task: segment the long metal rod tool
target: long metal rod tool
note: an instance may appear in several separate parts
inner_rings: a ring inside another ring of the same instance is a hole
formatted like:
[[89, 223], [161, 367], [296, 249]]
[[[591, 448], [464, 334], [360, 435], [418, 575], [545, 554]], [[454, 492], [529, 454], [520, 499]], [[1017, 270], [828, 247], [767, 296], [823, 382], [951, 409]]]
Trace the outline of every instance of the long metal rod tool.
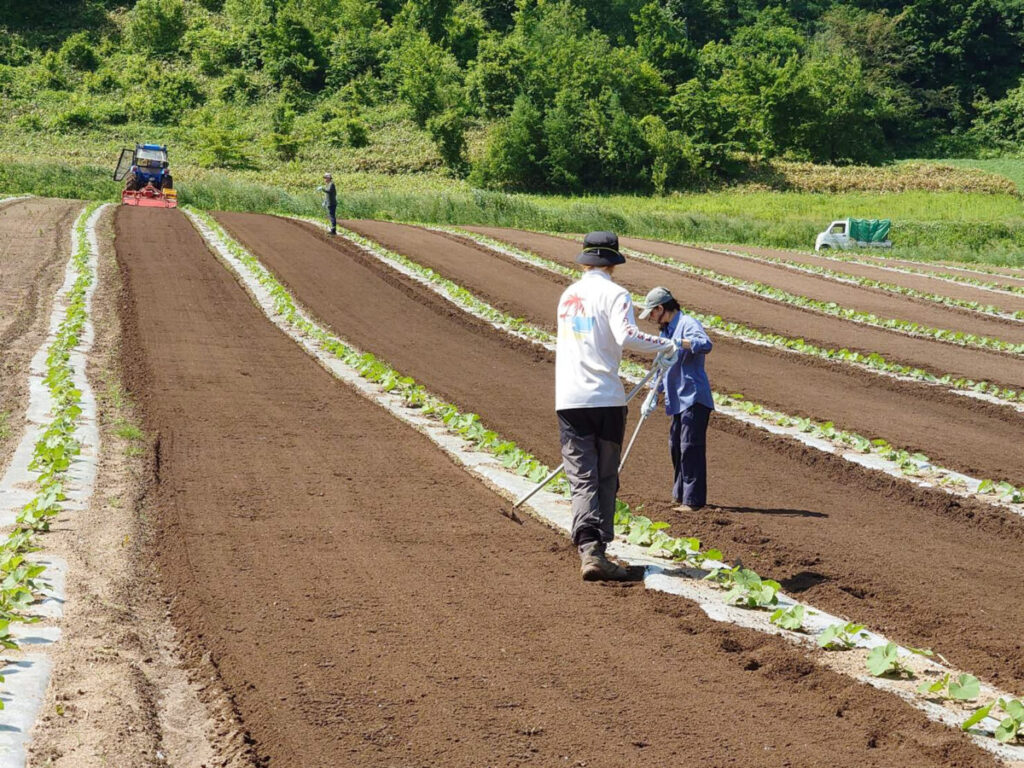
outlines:
[[[564, 470], [564, 463], [562, 463], [537, 485], [530, 491], [513, 504], [512, 509], [514, 510], [523, 504], [548, 484], [560, 473]], [[626, 403], [630, 402], [660, 369], [660, 365], [656, 362], [644, 377], [633, 389], [626, 397]]]
[[[640, 418], [626, 449], [621, 458], [618, 471], [621, 472], [642, 426], [648, 417], [649, 413], [642, 410]], [[661, 383], [663, 376], [663, 372], [659, 372], [654, 384], [653, 389], [657, 391]]]

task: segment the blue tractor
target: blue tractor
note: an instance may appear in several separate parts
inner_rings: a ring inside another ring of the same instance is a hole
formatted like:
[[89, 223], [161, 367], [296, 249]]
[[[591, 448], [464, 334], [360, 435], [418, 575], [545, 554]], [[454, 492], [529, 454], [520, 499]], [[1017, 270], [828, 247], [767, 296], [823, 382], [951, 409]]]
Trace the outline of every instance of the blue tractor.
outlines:
[[173, 185], [173, 179], [170, 173], [166, 146], [151, 144], [137, 144], [134, 149], [127, 148], [123, 149], [113, 175], [114, 181], [124, 181], [125, 185], [122, 194], [122, 203], [129, 205], [173, 208], [177, 206], [177, 197]]

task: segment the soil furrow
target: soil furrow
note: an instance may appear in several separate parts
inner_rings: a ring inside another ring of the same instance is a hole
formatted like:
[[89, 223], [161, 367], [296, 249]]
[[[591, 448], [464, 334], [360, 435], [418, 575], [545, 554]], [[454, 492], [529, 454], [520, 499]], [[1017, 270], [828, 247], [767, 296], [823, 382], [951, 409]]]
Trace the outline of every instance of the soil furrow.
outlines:
[[[723, 393], [738, 392], [752, 400], [793, 415], [827, 421], [869, 437], [885, 439], [905, 449], [923, 453], [942, 466], [983, 478], [1001, 478], [1024, 486], [1024, 415], [998, 405], [971, 400], [932, 386], [898, 380], [830, 362], [717, 336], [711, 331], [716, 346], [707, 364], [713, 388]], [[347, 221], [343, 225], [397, 252], [408, 255], [462, 285], [500, 309], [554, 332], [553, 310], [568, 278], [518, 262], [466, 239], [387, 222]], [[487, 269], [480, 269], [480, 257], [486, 258]]]
[[[1024, 270], [1020, 267], [1000, 266], [982, 263], [937, 261], [917, 261], [860, 252], [852, 254], [859, 260], [866, 261], [883, 266], [888, 266], [918, 270], [930, 273], [953, 273], [974, 279], [1009, 284], [1024, 287]], [[753, 253], [762, 252], [771, 255], [784, 255], [802, 257], [815, 253], [781, 249], [774, 249], [748, 245], [725, 245], [713, 244], [709, 247], [748, 251]]]
[[22, 432], [28, 393], [27, 371], [31, 359], [45, 338], [52, 300], [63, 279], [63, 268], [70, 256], [70, 229], [82, 205], [73, 201], [31, 198], [0, 206], [0, 470], [5, 466]]
[[[740, 322], [760, 330], [778, 333], [793, 338], [802, 338], [821, 346], [851, 349], [867, 354], [877, 353], [891, 361], [912, 365], [939, 375], [948, 373], [972, 379], [988, 381], [1016, 389], [1024, 379], [1024, 360], [1017, 356], [961, 347], [932, 339], [917, 338], [815, 313], [728, 289], [703, 279], [685, 275], [669, 267], [633, 260], [620, 267], [616, 274], [621, 283], [642, 294], [659, 283], [670, 287], [684, 306], [696, 311]], [[573, 264], [580, 245], [567, 239], [530, 232], [500, 228], [466, 227], [470, 230], [487, 235], [564, 264]]]
[[[915, 646], [933, 646], [957, 663], [1004, 685], [1024, 691], [1024, 658], [1019, 647], [1024, 611], [1004, 587], [1006, 576], [1019, 566], [1024, 520], [977, 503], [959, 501], [939, 492], [922, 490], [723, 418], [713, 419], [709, 443], [711, 496], [719, 508], [685, 518], [670, 512], [670, 472], [665, 418], [659, 418], [641, 434], [623, 478], [623, 499], [644, 506], [647, 514], [673, 521], [677, 534], [694, 534], [757, 570], [782, 580], [790, 591], [823, 608], [854, 618]], [[553, 405], [553, 365], [549, 354], [532, 350], [451, 307], [439, 306], [428, 290], [394, 272], [344, 241], [329, 241], [310, 226], [271, 217], [223, 213], [217, 217], [296, 293], [297, 298], [343, 337], [385, 359], [432, 390], [481, 416], [484, 422], [554, 465], [559, 462]], [[454, 243], [432, 240], [423, 233], [418, 253], [451, 249]], [[493, 261], [476, 254], [481, 274], [489, 276]]]
[[[891, 271], [882, 267], [897, 269], [908, 267], [915, 269], [919, 267], [895, 262], [887, 265], [883, 260], [876, 266], [835, 260], [811, 254], [748, 246], [720, 246], [730, 251], [781, 259], [814, 267], [821, 267], [838, 272], [871, 279], [928, 293], [991, 305], [1009, 312], [1024, 310], [1024, 295], [998, 293], [968, 284], [937, 279], [926, 274], [911, 274]], [[1001, 283], [1000, 276], [970, 275], [960, 275], [984, 282]], [[688, 250], [709, 253], [704, 249], [690, 246]], [[714, 251], [714, 257], [718, 256], [720, 252]], [[937, 277], [940, 272], [930, 272]]]
[[[149, 429], [159, 435], [159, 465], [147, 508], [161, 531], [157, 555], [166, 587], [176, 596], [172, 614], [200, 653], [208, 653], [244, 722], [261, 763], [269, 766], [512, 765], [521, 763], [614, 766], [662, 764], [683, 759], [714, 764], [722, 755], [748, 766], [814, 765], [885, 766], [908, 760], [917, 766], [992, 765], [993, 761], [953, 730], [929, 723], [900, 701], [817, 668], [780, 640], [714, 624], [692, 606], [639, 588], [596, 587], [578, 582], [573, 555], [560, 537], [537, 523], [519, 527], [489, 510], [500, 501], [421, 436], [334, 379], [265, 319], [178, 212], [121, 208], [117, 218], [117, 250], [128, 291], [122, 309], [127, 371]], [[365, 292], [358, 301], [374, 307], [383, 326], [391, 310], [376, 300], [407, 295], [393, 288], [393, 296]], [[723, 727], [739, 709], [772, 712], [737, 729]], [[334, 261], [323, 265], [324, 280], [340, 274], [337, 251], [309, 239]], [[304, 263], [302, 233], [286, 228]], [[685, 695], [651, 696], [651, 679], [660, 691], [685, 691]], [[462, 361], [436, 357], [437, 367], [458, 367]]]
[[[732, 255], [701, 250], [663, 241], [624, 237], [621, 241], [623, 247], [671, 258], [682, 263], [713, 270], [720, 274], [769, 285], [799, 296], [805, 296], [818, 301], [833, 302], [842, 307], [875, 314], [881, 318], [891, 318], [914, 322], [926, 327], [954, 330], [1016, 343], [1024, 342], [1024, 324], [1011, 320], [985, 316], [965, 309], [953, 308], [922, 299], [908, 297], [875, 289], [841, 283], [827, 277], [799, 272], [782, 266], [759, 262]], [[1024, 296], [1019, 303], [1024, 305]]]

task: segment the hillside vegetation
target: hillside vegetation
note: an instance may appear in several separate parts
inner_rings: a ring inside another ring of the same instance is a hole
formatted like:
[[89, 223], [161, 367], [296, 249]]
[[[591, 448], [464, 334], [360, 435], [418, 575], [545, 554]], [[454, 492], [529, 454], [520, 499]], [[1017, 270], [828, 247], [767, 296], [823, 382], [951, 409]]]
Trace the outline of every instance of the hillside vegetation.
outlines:
[[1024, 141], [1024, 6], [1012, 0], [858, 0], [854, 2], [795, 0], [779, 5], [763, 0], [144, 0], [132, 3], [101, 0], [4, 2], [0, 6], [0, 97], [6, 119], [0, 139], [5, 150], [41, 157], [52, 151], [53, 136], [75, 137], [63, 147], [80, 161], [107, 165], [119, 147], [150, 136], [174, 145], [175, 157], [200, 167], [253, 172], [261, 181], [288, 186], [297, 170], [318, 163], [345, 171], [387, 174], [444, 171], [481, 187], [529, 191], [662, 191], [712, 187], [725, 179], [754, 181], [770, 188], [800, 187], [778, 159], [829, 164], [876, 163], [906, 156], [1019, 152]]
[[[330, 169], [339, 185], [341, 215], [453, 223], [493, 223], [566, 231], [602, 228], [680, 239], [807, 247], [825, 222], [839, 216], [892, 217], [899, 254], [1021, 264], [1024, 224], [1018, 185], [1024, 182], [1020, 126], [1022, 29], [1019, 6], [1000, 0], [979, 0], [969, 6], [920, 0], [907, 5], [869, 0], [768, 5], [760, 0], [329, 0], [41, 0], [0, 4], [0, 192], [115, 200], [120, 188], [109, 176], [120, 149], [143, 140], [168, 144], [182, 201], [209, 208], [317, 214], [319, 174]], [[902, 156], [958, 157], [940, 161], [899, 161]]]

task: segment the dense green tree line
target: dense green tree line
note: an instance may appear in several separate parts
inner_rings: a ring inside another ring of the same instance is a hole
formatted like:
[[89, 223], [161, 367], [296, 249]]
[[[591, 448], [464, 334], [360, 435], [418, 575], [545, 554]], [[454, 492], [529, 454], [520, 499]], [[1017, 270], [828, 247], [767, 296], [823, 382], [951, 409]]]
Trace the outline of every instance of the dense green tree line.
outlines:
[[[295, 157], [310, 131], [333, 143], [360, 146], [371, 139], [361, 118], [366, 110], [398, 99], [434, 142], [445, 165], [484, 186], [526, 190], [667, 189], [697, 186], [732, 175], [753, 158], [789, 157], [827, 163], [876, 162], [907, 154], [1023, 151], [1024, 143], [1024, 5], [1018, 0], [550, 0], [141, 0], [131, 3], [97, 0], [17, 2], [0, 0], [0, 94], [10, 102], [41, 92], [69, 92], [55, 123], [69, 129], [138, 120], [156, 124], [192, 124], [203, 139], [208, 165], [244, 164], [241, 110], [254, 103], [272, 106], [264, 137], [283, 160]], [[486, 130], [484, 149], [467, 158], [466, 131]]]

